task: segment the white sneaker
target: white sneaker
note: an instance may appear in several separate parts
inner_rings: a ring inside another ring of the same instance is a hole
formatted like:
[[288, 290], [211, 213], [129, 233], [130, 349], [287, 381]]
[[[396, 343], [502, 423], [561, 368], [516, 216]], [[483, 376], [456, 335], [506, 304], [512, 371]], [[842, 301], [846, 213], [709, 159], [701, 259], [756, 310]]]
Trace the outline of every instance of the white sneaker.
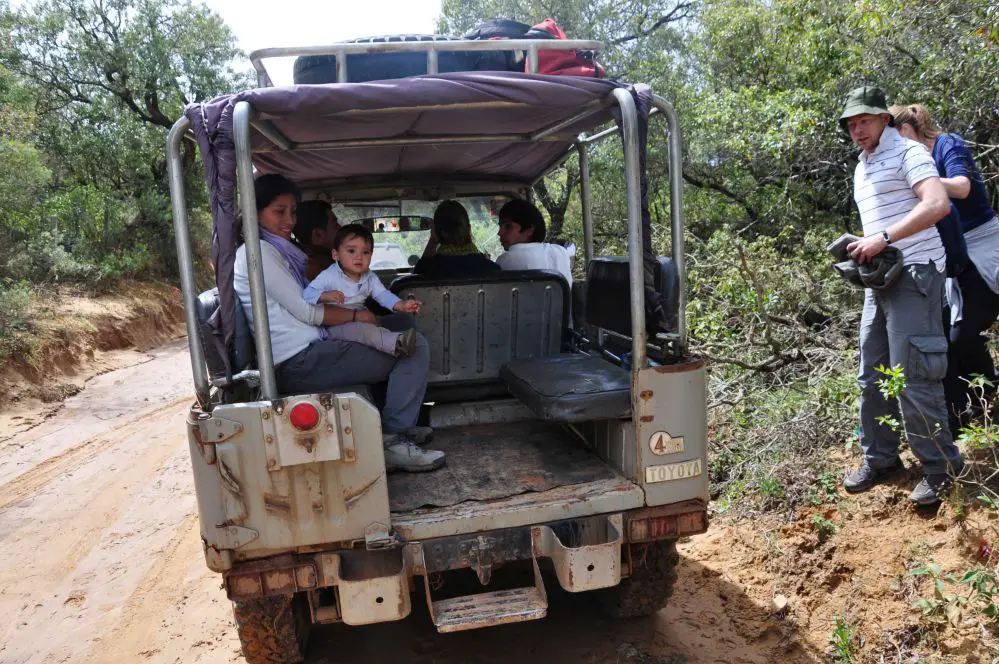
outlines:
[[400, 471], [405, 472], [426, 472], [435, 470], [445, 465], [445, 455], [442, 451], [425, 449], [418, 446], [409, 438], [398, 436], [386, 436], [385, 441], [387, 445], [384, 451], [386, 468], [388, 472]]

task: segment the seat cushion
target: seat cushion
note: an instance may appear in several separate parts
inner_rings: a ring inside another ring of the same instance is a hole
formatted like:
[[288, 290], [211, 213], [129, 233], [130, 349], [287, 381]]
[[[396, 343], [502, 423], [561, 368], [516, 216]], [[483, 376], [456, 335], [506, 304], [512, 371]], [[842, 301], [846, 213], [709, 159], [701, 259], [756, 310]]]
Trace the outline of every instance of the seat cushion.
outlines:
[[630, 375], [627, 371], [599, 357], [580, 354], [562, 354], [557, 356], [513, 361], [503, 366], [500, 373], [510, 392], [542, 419], [565, 422], [577, 422], [631, 417]]

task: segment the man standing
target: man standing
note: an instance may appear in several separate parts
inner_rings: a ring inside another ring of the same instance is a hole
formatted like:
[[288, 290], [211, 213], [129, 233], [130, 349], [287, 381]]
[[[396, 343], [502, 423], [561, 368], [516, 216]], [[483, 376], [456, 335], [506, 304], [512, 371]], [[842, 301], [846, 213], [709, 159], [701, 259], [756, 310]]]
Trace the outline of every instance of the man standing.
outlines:
[[311, 200], [300, 203], [297, 208], [297, 220], [293, 231], [296, 239], [306, 252], [308, 257], [308, 262], [306, 270], [306, 276], [310, 281], [333, 263], [332, 254], [333, 240], [338, 229], [337, 219], [332, 210], [330, 203], [320, 200]]
[[573, 254], [566, 248], [556, 244], [545, 243], [546, 230], [543, 216], [537, 208], [526, 200], [514, 199], [505, 204], [499, 211], [500, 225], [498, 235], [505, 252], [495, 260], [503, 270], [528, 270], [541, 269], [557, 271], [562, 274], [571, 289], [572, 284], [571, 261]]
[[[854, 178], [854, 198], [859, 210], [865, 237], [847, 247], [855, 262], [868, 262], [891, 244], [902, 252], [905, 267], [896, 282], [881, 290], [866, 289], [860, 334], [861, 443], [865, 456], [863, 466], [845, 475], [844, 488], [852, 493], [866, 490], [901, 468], [898, 432], [887, 423], [889, 417], [898, 420], [899, 405], [909, 445], [922, 464], [925, 476], [909, 496], [913, 502], [924, 505], [938, 502], [964, 464], [950, 434], [942, 382], [946, 369], [947, 340], [944, 335], [942, 315], [945, 251], [934, 225], [949, 213], [949, 202], [931, 156], [922, 145], [902, 137], [895, 128], [881, 89], [867, 85], [850, 92], [839, 123], [861, 150]], [[878, 366], [902, 367], [906, 385], [898, 399], [887, 400], [877, 383], [885, 377], [876, 370]]]

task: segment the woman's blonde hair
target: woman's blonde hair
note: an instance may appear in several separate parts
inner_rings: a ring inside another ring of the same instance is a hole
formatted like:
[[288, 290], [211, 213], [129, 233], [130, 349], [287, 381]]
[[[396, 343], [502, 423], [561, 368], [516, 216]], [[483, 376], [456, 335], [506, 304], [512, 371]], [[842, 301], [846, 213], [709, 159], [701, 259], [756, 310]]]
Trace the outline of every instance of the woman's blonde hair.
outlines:
[[889, 108], [889, 112], [893, 115], [896, 128], [906, 124], [912, 126], [920, 140], [933, 140], [942, 133], [940, 129], [927, 109], [922, 104], [912, 104], [910, 105], [894, 105]]

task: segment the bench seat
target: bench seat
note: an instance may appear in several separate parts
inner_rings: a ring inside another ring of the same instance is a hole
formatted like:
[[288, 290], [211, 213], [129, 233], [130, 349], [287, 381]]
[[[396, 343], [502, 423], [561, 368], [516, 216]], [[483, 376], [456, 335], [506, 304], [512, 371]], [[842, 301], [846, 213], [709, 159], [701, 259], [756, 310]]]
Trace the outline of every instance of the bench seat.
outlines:
[[607, 419], [626, 419], [631, 417], [630, 372], [599, 357], [578, 353], [570, 353], [547, 357], [512, 361], [502, 367], [500, 374], [510, 392], [542, 419], [563, 422], [578, 422]]

